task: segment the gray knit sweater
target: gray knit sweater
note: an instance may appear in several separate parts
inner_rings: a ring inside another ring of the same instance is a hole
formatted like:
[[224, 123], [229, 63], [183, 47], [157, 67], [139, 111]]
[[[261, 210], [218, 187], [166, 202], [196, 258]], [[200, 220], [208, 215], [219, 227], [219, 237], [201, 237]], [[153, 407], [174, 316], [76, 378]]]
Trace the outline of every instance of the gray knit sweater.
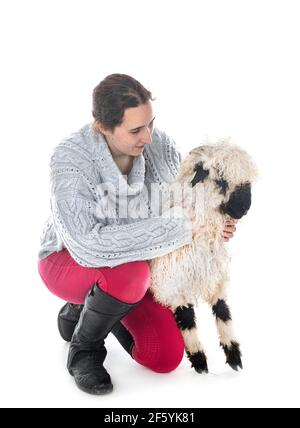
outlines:
[[[53, 253], [66, 248], [77, 263], [86, 267], [113, 267], [130, 261], [147, 260], [160, 256], [191, 242], [192, 238], [190, 221], [179, 217], [164, 217], [160, 215], [153, 215], [150, 204], [144, 198], [142, 189], [151, 187], [152, 182], [162, 186], [166, 183], [172, 183], [177, 175], [180, 158], [173, 141], [163, 132], [155, 128], [151, 144], [145, 146], [143, 154], [134, 158], [133, 167], [128, 177], [122, 175], [112, 156], [107, 144], [102, 135], [95, 132], [90, 123], [61, 142], [55, 149], [50, 161], [51, 191], [51, 214], [46, 223], [41, 238], [41, 247], [37, 258], [42, 259]], [[101, 216], [101, 209], [105, 200], [105, 194], [100, 190], [104, 182], [118, 187], [120, 194], [127, 195], [127, 199], [140, 197], [147, 206], [148, 216], [141, 218], [110, 216]]]

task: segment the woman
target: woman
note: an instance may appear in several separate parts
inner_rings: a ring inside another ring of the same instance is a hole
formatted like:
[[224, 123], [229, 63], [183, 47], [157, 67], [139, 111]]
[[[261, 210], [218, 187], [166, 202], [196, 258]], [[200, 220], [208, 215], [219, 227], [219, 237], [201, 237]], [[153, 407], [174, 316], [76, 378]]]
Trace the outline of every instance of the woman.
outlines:
[[[137, 362], [157, 372], [170, 372], [180, 364], [184, 350], [183, 341], [171, 311], [155, 303], [148, 289], [150, 284], [150, 274], [147, 260], [163, 255], [191, 242], [196, 226], [192, 216], [179, 218], [162, 216], [153, 213], [153, 207], [145, 196], [145, 189], [150, 191], [151, 184], [171, 183], [177, 174], [180, 158], [173, 142], [166, 134], [155, 128], [151, 93], [132, 77], [121, 74], [113, 74], [105, 78], [93, 91], [93, 123], [85, 126], [61, 142], [55, 149], [51, 159], [51, 216], [48, 220], [42, 234], [38, 265], [40, 276], [50, 291], [67, 302], [60, 311], [58, 319], [59, 331], [64, 339], [70, 341], [70, 346], [67, 366], [78, 387], [88, 393], [99, 394], [110, 392], [113, 388], [110, 376], [103, 365], [106, 354], [104, 340], [111, 330], [125, 349]], [[235, 229], [234, 223], [227, 223], [222, 238], [228, 241]], [[137, 217], [135, 207], [143, 205], [147, 215]]]

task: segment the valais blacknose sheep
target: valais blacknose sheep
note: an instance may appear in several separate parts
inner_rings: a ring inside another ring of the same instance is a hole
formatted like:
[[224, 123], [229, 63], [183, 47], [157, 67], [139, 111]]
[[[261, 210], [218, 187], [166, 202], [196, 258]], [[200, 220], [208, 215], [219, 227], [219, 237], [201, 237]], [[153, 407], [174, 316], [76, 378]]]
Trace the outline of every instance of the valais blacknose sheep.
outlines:
[[220, 342], [226, 356], [226, 362], [235, 370], [242, 367], [240, 346], [233, 333], [231, 314], [226, 301], [226, 290], [229, 280], [229, 255], [227, 249], [228, 245], [221, 237], [225, 222], [229, 218], [239, 219], [248, 213], [251, 203], [251, 183], [256, 179], [257, 173], [256, 167], [250, 156], [242, 149], [226, 140], [222, 140], [214, 144], [203, 145], [192, 150], [181, 163], [178, 177], [175, 183], [183, 186], [190, 182], [193, 207], [200, 223], [199, 232], [193, 239], [192, 243], [184, 246], [173, 252], [150, 261], [152, 280], [151, 289], [155, 300], [173, 311], [177, 323], [183, 335], [186, 353], [195, 370], [200, 373], [208, 371], [206, 355], [197, 334], [194, 307], [200, 301], [204, 301], [211, 305], [216, 321]]

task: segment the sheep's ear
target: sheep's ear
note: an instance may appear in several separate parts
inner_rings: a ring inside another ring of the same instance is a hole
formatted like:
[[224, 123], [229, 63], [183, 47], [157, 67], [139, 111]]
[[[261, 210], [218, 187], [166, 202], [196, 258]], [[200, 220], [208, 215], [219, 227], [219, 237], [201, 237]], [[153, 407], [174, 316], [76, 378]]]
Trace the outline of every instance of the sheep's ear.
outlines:
[[203, 182], [208, 175], [209, 175], [209, 170], [204, 169], [203, 164], [203, 162], [200, 162], [196, 164], [194, 168], [195, 174], [191, 182], [192, 187], [193, 187], [199, 182]]

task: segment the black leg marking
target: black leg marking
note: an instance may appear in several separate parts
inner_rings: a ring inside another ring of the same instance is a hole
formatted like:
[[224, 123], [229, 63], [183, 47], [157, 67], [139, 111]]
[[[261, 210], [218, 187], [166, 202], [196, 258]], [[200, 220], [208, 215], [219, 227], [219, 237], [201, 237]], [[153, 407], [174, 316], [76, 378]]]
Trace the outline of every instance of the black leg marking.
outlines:
[[239, 366], [242, 370], [243, 368], [241, 358], [241, 352], [239, 348], [239, 344], [236, 342], [232, 341], [230, 346], [225, 345], [221, 343], [222, 348], [223, 347], [226, 357], [226, 363], [228, 363], [233, 370], [238, 371]]
[[196, 327], [195, 319], [195, 315], [193, 305], [189, 304], [187, 305], [189, 306], [181, 306], [177, 307], [174, 313], [177, 324], [180, 329], [180, 330], [184, 330], [188, 329], [189, 330], [195, 327]]
[[224, 322], [231, 320], [231, 315], [229, 307], [223, 299], [219, 299], [216, 304], [212, 306], [212, 310], [214, 315], [218, 318]]
[[208, 373], [208, 369], [206, 356], [204, 352], [202, 351], [198, 351], [197, 353], [193, 354], [187, 352], [187, 355], [191, 363], [191, 367], [194, 367], [197, 372], [201, 374], [202, 372]]

